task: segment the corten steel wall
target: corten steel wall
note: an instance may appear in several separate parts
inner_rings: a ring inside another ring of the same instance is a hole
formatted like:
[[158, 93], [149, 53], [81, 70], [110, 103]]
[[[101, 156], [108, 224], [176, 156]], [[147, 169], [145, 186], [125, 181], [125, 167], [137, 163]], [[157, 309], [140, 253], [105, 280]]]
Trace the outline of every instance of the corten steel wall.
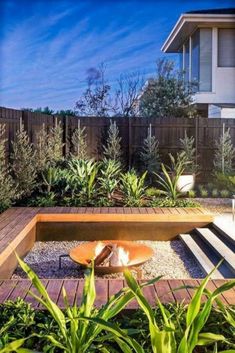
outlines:
[[65, 117], [22, 111], [0, 107], [0, 123], [6, 124], [6, 137], [8, 141], [7, 148], [8, 155], [10, 155], [11, 149], [11, 143], [19, 126], [21, 118], [32, 142], [35, 142], [35, 138], [43, 123], [48, 132], [51, 127], [55, 126], [55, 123], [60, 121], [63, 128], [63, 139], [65, 144], [64, 151], [65, 156], [69, 154], [71, 147], [71, 137], [74, 130], [78, 125], [78, 120], [80, 120], [81, 127], [85, 126], [86, 130], [88, 146], [88, 154], [98, 160], [102, 157], [102, 143], [105, 142], [110, 119], [115, 120], [118, 125], [122, 142], [123, 160], [127, 167], [138, 164], [138, 151], [143, 144], [143, 141], [146, 137], [149, 124], [152, 124], [152, 133], [158, 139], [162, 161], [167, 163], [169, 161], [168, 154], [170, 151], [174, 155], [180, 148], [180, 138], [183, 138], [186, 130], [188, 136], [194, 136], [197, 153], [197, 163], [200, 167], [200, 174], [199, 176], [201, 180], [209, 179], [213, 166], [213, 162], [215, 142], [222, 135], [223, 124], [225, 124], [225, 129], [230, 128], [233, 143], [235, 144], [235, 119], [215, 119], [197, 118], [193, 119], [183, 118], [140, 118], [138, 117], [132, 118], [83, 117]]

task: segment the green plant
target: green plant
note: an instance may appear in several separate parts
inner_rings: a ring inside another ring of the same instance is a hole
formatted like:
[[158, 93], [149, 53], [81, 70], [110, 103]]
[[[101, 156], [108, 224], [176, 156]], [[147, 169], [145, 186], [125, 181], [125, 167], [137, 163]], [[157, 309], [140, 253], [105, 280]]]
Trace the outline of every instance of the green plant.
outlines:
[[63, 174], [67, 184], [66, 189], [71, 191], [72, 197], [76, 202], [77, 205], [90, 204], [92, 203], [97, 191], [96, 188], [96, 178], [98, 171], [98, 164], [92, 160], [83, 160], [73, 159], [68, 162], [68, 170]]
[[149, 197], [155, 196], [158, 197], [162, 195], [162, 190], [158, 189], [154, 187], [149, 187], [151, 188], [147, 188], [145, 194], [146, 192], [146, 196]]
[[[20, 266], [24, 270], [38, 292], [38, 295], [30, 293], [50, 314], [58, 326], [59, 331], [41, 335], [35, 332], [33, 336], [41, 337], [50, 341], [52, 346], [68, 353], [80, 353], [101, 351], [108, 352], [103, 345], [112, 339], [118, 346], [121, 351], [126, 352], [132, 352], [131, 346], [136, 353], [144, 353], [142, 347], [132, 338], [128, 335], [128, 331], [124, 331], [114, 323], [109, 322], [110, 319], [118, 314], [133, 298], [133, 294], [125, 288], [110, 298], [108, 302], [100, 309], [95, 309], [94, 305], [96, 294], [94, 276], [94, 267], [88, 269], [85, 276], [85, 280], [81, 304], [78, 308], [75, 304], [72, 308], [69, 306], [66, 292], [63, 287], [63, 295], [66, 308], [64, 313], [51, 299], [42, 283], [35, 273], [31, 270], [29, 266], [25, 263], [17, 256]], [[19, 342], [19, 347], [23, 346], [27, 339], [26, 337]], [[100, 335], [102, 330], [105, 330], [108, 334]], [[2, 352], [8, 352], [7, 347]], [[11, 348], [15, 342], [11, 342]], [[146, 285], [152, 283], [152, 281], [145, 284]], [[154, 280], [157, 281], [159, 277]]]
[[138, 207], [142, 205], [143, 199], [145, 195], [145, 191], [146, 189], [145, 184], [145, 180], [147, 173], [147, 171], [140, 176], [139, 178], [135, 171], [136, 170], [132, 170], [126, 173], [121, 175], [121, 189], [124, 195], [124, 201], [126, 206], [129, 206]]
[[234, 192], [235, 188], [235, 176], [233, 175], [228, 175], [221, 173], [215, 173], [215, 183], [219, 190], [220, 189], [226, 189], [230, 191], [231, 193]]
[[[192, 353], [197, 346], [204, 346], [214, 344], [220, 341], [224, 341], [227, 339], [222, 335], [209, 332], [202, 332], [207, 322], [213, 306], [214, 301], [217, 300], [218, 296], [225, 291], [235, 287], [235, 281], [233, 280], [228, 282], [217, 288], [213, 293], [205, 290], [207, 284], [213, 271], [204, 279], [195, 291], [192, 299], [187, 308], [185, 327], [184, 331], [177, 327], [170, 313], [161, 303], [159, 299], [156, 300], [162, 316], [163, 322], [163, 326], [161, 329], [155, 319], [154, 312], [144, 296], [141, 287], [128, 270], [127, 269], [124, 273], [127, 284], [128, 285], [148, 320], [149, 326], [149, 333], [152, 350], [153, 353]], [[202, 304], [202, 297], [206, 292], [207, 300]], [[176, 334], [178, 330], [180, 333], [180, 339], [178, 344]]]
[[165, 198], [154, 197], [149, 203], [149, 206], [152, 207], [189, 207], [191, 208], [196, 207], [200, 207], [200, 203], [197, 202], [190, 199], [181, 198], [174, 200], [167, 197]]
[[12, 168], [15, 180], [18, 186], [19, 193], [23, 196], [29, 196], [33, 190], [36, 185], [36, 179], [37, 173], [36, 169], [35, 152], [32, 145], [29, 140], [27, 133], [24, 129], [22, 122], [20, 122], [20, 129], [16, 132], [15, 141], [12, 142], [12, 149], [13, 151], [11, 156], [12, 162]]
[[49, 166], [46, 170], [42, 172], [42, 178], [43, 184], [41, 185], [46, 187], [46, 191], [47, 193], [51, 193], [52, 188], [57, 185], [60, 180], [61, 176], [60, 170], [57, 168]]
[[200, 196], [203, 198], [207, 198], [209, 194], [207, 190], [208, 189], [206, 189], [203, 187], [202, 186], [199, 190]]
[[36, 166], [37, 170], [40, 172], [46, 169], [49, 159], [50, 159], [48, 147], [48, 135], [45, 126], [45, 124], [43, 124], [41, 128], [36, 134], [36, 142], [34, 146], [35, 150], [35, 154]]
[[217, 196], [218, 198], [219, 193], [218, 189], [215, 188], [211, 190], [213, 191], [210, 193], [212, 193], [212, 197], [216, 198]]
[[183, 158], [185, 162], [187, 162], [186, 168], [186, 172], [191, 174], [192, 173], [196, 173], [198, 167], [196, 164], [196, 150], [194, 146], [195, 144], [195, 140], [193, 136], [189, 137], [188, 136], [186, 131], [185, 129], [185, 134], [183, 139], [180, 139], [181, 146], [183, 150], [181, 154], [181, 158]]
[[87, 140], [86, 127], [81, 128], [81, 122], [82, 121], [78, 120], [78, 125], [77, 129], [74, 130], [71, 141], [72, 143], [72, 158], [83, 159], [81, 160], [86, 160], [88, 156], [87, 155]]
[[107, 159], [105, 159], [101, 162], [100, 167], [100, 175], [98, 178], [98, 182], [100, 186], [100, 194], [107, 198], [107, 200], [111, 200], [114, 190], [117, 188], [120, 178], [119, 176], [121, 171], [121, 166], [119, 161]]
[[30, 204], [31, 206], [44, 207], [52, 207], [56, 206], [57, 202], [56, 198], [56, 194], [54, 192], [50, 192], [45, 195], [41, 195], [36, 197]]
[[196, 191], [194, 190], [189, 190], [188, 193], [188, 197], [191, 198], [195, 198], [196, 196]]
[[18, 196], [17, 191], [17, 186], [14, 181], [10, 173], [10, 169], [6, 161], [6, 147], [5, 149], [6, 139], [4, 138], [5, 134], [5, 125], [1, 124], [0, 125], [0, 212], [4, 211], [6, 209], [11, 206], [14, 201]]
[[63, 160], [63, 149], [64, 145], [63, 140], [63, 128], [62, 130], [61, 122], [57, 123], [57, 117], [55, 121], [55, 126], [51, 128], [48, 137], [47, 145], [48, 147], [48, 162], [51, 166], [55, 166], [59, 161]]
[[230, 196], [230, 192], [228, 190], [224, 189], [225, 190], [221, 190], [220, 193], [221, 197], [224, 198], [228, 198]]
[[151, 176], [153, 172], [156, 172], [159, 168], [159, 149], [158, 147], [159, 143], [155, 136], [152, 135], [152, 130], [151, 123], [148, 129], [147, 137], [144, 140], [144, 141], [141, 152], [140, 153], [140, 159], [143, 165], [144, 169], [148, 171], [148, 175]]
[[121, 157], [122, 154], [121, 149], [121, 137], [119, 137], [119, 130], [117, 126], [116, 121], [112, 122], [112, 120], [110, 120], [110, 125], [108, 131], [107, 144], [103, 146], [103, 148], [104, 154], [107, 159], [115, 160], [119, 161]]
[[225, 130], [225, 126], [223, 123], [223, 132], [218, 141], [216, 141], [215, 146], [216, 147], [214, 159], [214, 169], [215, 173], [230, 174], [232, 174], [233, 170], [233, 161], [235, 157], [235, 149], [233, 145], [232, 140], [230, 133], [230, 129]]
[[171, 162], [171, 167], [168, 167], [163, 164], [161, 164], [161, 168], [163, 173], [163, 176], [159, 174], [155, 173], [154, 174], [158, 177], [157, 181], [160, 186], [161, 186], [163, 190], [162, 193], [168, 197], [173, 200], [175, 200], [182, 194], [177, 189], [178, 180], [183, 173], [185, 168], [185, 163], [183, 160], [175, 159], [170, 153], [169, 155]]

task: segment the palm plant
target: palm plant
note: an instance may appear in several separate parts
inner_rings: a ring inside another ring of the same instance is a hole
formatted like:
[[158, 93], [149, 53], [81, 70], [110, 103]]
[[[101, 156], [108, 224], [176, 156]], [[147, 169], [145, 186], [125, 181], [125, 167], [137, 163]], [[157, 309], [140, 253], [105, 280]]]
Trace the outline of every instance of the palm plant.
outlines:
[[143, 199], [145, 195], [146, 186], [145, 185], [145, 180], [147, 173], [147, 171], [144, 173], [139, 177], [136, 173], [134, 169], [132, 169], [132, 170], [126, 173], [121, 175], [121, 188], [124, 195], [125, 205], [128, 206], [138, 207], [142, 205]]
[[175, 201], [181, 194], [177, 189], [178, 180], [183, 173], [185, 169], [185, 165], [188, 163], [183, 159], [185, 158], [179, 158], [179, 156], [178, 155], [176, 159], [173, 155], [169, 154], [171, 162], [171, 167], [166, 166], [163, 164], [161, 164], [162, 172], [163, 172], [163, 176], [159, 174], [155, 173], [153, 173], [157, 176], [159, 185], [163, 188], [162, 194], [166, 195], [166, 196]]

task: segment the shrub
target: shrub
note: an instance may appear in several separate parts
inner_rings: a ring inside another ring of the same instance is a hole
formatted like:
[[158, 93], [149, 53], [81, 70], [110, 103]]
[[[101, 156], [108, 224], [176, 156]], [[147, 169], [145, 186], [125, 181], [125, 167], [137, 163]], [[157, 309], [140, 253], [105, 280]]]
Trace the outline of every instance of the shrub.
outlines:
[[200, 196], [203, 198], [207, 198], [209, 194], [207, 190], [208, 189], [206, 189], [202, 187], [199, 189]]
[[121, 166], [119, 161], [107, 159], [104, 159], [101, 163], [99, 173], [100, 171], [100, 175], [98, 178], [98, 182], [100, 186], [99, 190], [101, 195], [102, 197], [103, 195], [103, 202], [106, 203], [104, 199], [105, 198], [107, 199], [107, 203], [111, 201], [113, 194], [119, 183], [120, 179]]
[[103, 146], [103, 148], [104, 154], [107, 159], [115, 160], [119, 161], [121, 158], [122, 153], [121, 150], [121, 137], [119, 137], [119, 130], [115, 121], [113, 123], [111, 119], [110, 121], [110, 125], [108, 131], [107, 144]]
[[230, 191], [231, 193], [234, 192], [235, 188], [235, 176], [231, 175], [227, 175], [222, 173], [215, 173], [215, 183], [219, 190], [220, 189], [225, 189]]
[[196, 196], [196, 191], [194, 190], [189, 190], [188, 193], [188, 197], [191, 198], [195, 198]]
[[215, 187], [212, 191], [212, 197], [216, 198], [217, 197], [219, 196], [219, 192], [217, 188], [216, 190]]
[[77, 129], [74, 130], [71, 141], [72, 143], [72, 154], [71, 152], [72, 158], [74, 158], [80, 159], [84, 160], [88, 158], [87, 151], [87, 140], [86, 127], [81, 128], [81, 123], [79, 119], [78, 121], [78, 125]]
[[63, 149], [64, 145], [63, 140], [63, 130], [60, 122], [58, 123], [56, 118], [55, 126], [54, 127], [50, 129], [50, 132], [48, 136], [48, 161], [51, 166], [55, 165], [62, 160], [63, 160]]
[[37, 171], [36, 170], [36, 163], [35, 152], [32, 145], [29, 140], [27, 133], [24, 129], [22, 122], [21, 122], [19, 130], [16, 132], [15, 141], [12, 142], [12, 147], [13, 151], [11, 156], [12, 162], [12, 168], [15, 180], [18, 186], [19, 193], [23, 196], [29, 196], [32, 192], [36, 184]]
[[142, 205], [145, 194], [146, 187], [145, 186], [145, 180], [147, 173], [147, 172], [143, 173], [141, 177], [138, 177], [135, 170], [132, 169], [132, 170], [126, 173], [121, 175], [121, 189], [124, 195], [124, 201], [126, 206], [134, 207], [138, 207]]
[[10, 173], [10, 169], [6, 161], [6, 139], [4, 139], [5, 133], [5, 125], [1, 124], [0, 125], [0, 212], [4, 211], [6, 209], [11, 206], [14, 201], [17, 197], [18, 196], [17, 191], [17, 187]]
[[225, 190], [221, 190], [220, 193], [221, 197], [224, 198], [228, 198], [230, 196], [230, 192], [228, 190], [224, 189]]
[[183, 139], [180, 139], [182, 149], [183, 149], [182, 153], [180, 154], [183, 159], [186, 163], [186, 172], [191, 174], [192, 173], [196, 173], [198, 167], [196, 164], [196, 150], [194, 146], [195, 144], [195, 140], [193, 136], [189, 137], [188, 136], [186, 131]]
[[163, 195], [162, 190], [152, 187], [148, 188], [147, 187], [145, 194], [146, 192], [146, 196], [149, 197], [155, 196], [158, 197], [162, 195], [162, 193]]
[[37, 134], [36, 135], [36, 142], [34, 147], [35, 149], [35, 159], [37, 167], [37, 170], [40, 172], [46, 169], [49, 159], [50, 159], [48, 145], [48, 139], [49, 137], [45, 128], [45, 124], [43, 124], [41, 128]]
[[158, 171], [160, 165], [159, 160], [159, 151], [158, 147], [159, 143], [156, 138], [156, 137], [152, 135], [152, 131], [151, 124], [149, 125], [147, 137], [144, 140], [142, 150], [140, 153], [140, 159], [145, 170], [147, 170], [149, 176], [151, 177], [152, 173]]
[[233, 170], [233, 161], [235, 157], [235, 149], [233, 145], [232, 140], [230, 133], [230, 129], [225, 130], [223, 127], [223, 132], [219, 139], [215, 144], [216, 148], [214, 159], [214, 171], [217, 173], [228, 174], [232, 174]]
[[200, 207], [200, 203], [197, 202], [190, 199], [178, 199], [174, 200], [169, 198], [159, 198], [155, 197], [149, 202], [149, 206], [154, 207], [188, 207], [192, 208], [196, 207]]

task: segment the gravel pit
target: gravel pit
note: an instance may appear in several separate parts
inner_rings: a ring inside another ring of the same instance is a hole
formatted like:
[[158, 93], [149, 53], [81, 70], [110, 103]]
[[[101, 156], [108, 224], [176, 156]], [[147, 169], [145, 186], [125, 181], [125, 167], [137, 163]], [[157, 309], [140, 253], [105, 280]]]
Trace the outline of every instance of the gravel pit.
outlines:
[[[204, 275], [199, 266], [181, 240], [175, 240], [166, 242], [160, 241], [138, 241], [153, 248], [154, 252], [154, 256], [147, 262], [139, 267], [142, 269], [142, 277], [147, 279], [162, 275], [166, 278], [203, 278]], [[79, 265], [75, 263], [68, 257], [62, 258], [62, 268], [59, 270], [59, 255], [68, 254], [70, 249], [84, 242], [78, 241], [64, 241], [60, 242], [56, 241], [51, 241], [49, 242], [36, 242], [32, 249], [24, 259], [29, 266], [35, 271], [40, 278], [84, 278], [84, 270]], [[18, 266], [12, 276], [12, 279], [28, 278], [26, 275]], [[101, 275], [96, 275], [96, 277], [109, 278], [123, 278], [122, 273], [115, 273], [117, 274]]]

